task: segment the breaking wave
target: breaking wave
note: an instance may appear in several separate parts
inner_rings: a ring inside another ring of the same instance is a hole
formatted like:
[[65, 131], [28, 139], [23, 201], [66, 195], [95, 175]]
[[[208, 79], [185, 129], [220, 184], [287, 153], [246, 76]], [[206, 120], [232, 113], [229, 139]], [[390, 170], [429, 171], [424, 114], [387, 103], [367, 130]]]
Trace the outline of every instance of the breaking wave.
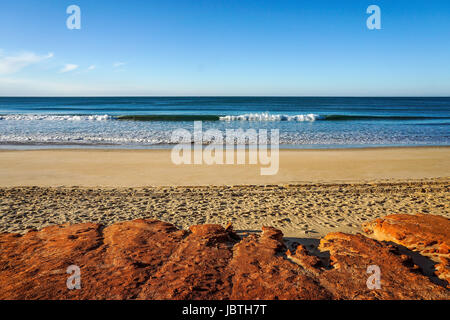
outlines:
[[219, 120], [226, 121], [297, 121], [301, 122], [306, 121], [315, 121], [324, 118], [316, 114], [311, 114], [289, 115], [274, 114], [264, 113], [253, 113], [255, 114], [230, 115], [219, 117]]
[[303, 122], [326, 121], [355, 121], [359, 120], [368, 121], [395, 121], [416, 120], [439, 119], [450, 119], [449, 117], [410, 116], [397, 116], [393, 115], [385, 116], [359, 115], [347, 115], [335, 114], [321, 115], [312, 113], [308, 114], [289, 115], [283, 114], [272, 114], [265, 112], [263, 113], [252, 113], [237, 115], [168, 115], [77, 115], [19, 114], [14, 114], [0, 115], [0, 120], [21, 121], [106, 121], [110, 120], [127, 121], [163, 121], [167, 122], [178, 121], [253, 121], [257, 122], [272, 121], [286, 121]]
[[24, 114], [16, 114], [14, 115], [0, 115], [0, 120], [21, 121], [34, 121], [38, 120], [53, 121], [103, 121], [110, 120], [114, 117], [107, 115], [46, 115]]

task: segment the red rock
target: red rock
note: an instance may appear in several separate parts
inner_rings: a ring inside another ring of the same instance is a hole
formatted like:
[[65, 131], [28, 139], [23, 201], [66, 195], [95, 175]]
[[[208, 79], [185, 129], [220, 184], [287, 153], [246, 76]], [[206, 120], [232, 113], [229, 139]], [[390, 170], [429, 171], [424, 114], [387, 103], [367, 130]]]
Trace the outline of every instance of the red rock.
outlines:
[[289, 299], [293, 300], [304, 299], [330, 299], [331, 295], [323, 288], [307, 275], [304, 269], [294, 264], [287, 259], [284, 254], [285, 248], [282, 238], [283, 234], [279, 230], [269, 227], [263, 227], [263, 232], [261, 236], [253, 235], [248, 236], [236, 245], [233, 250], [233, 258], [230, 263], [228, 272], [233, 275], [232, 279], [233, 283], [231, 299], [240, 299], [244, 300], [257, 299], [263, 299], [267, 300], [278, 299]]
[[[318, 283], [332, 293], [334, 299], [450, 299], [448, 290], [432, 283], [427, 277], [418, 273], [409, 257], [399, 255], [395, 248], [360, 235], [351, 235], [340, 233], [332, 233], [321, 239], [319, 249], [330, 254], [328, 266], [319, 266], [317, 259], [312, 259], [301, 245], [294, 255], [290, 254], [289, 258], [306, 269]], [[367, 280], [373, 273], [367, 273], [367, 268], [372, 265], [377, 265], [380, 269], [381, 289], [368, 289]]]
[[[226, 229], [218, 225], [204, 225], [192, 226], [189, 231], [179, 230], [170, 224], [155, 220], [136, 220], [118, 223], [105, 228], [93, 223], [49, 227], [23, 235], [11, 234], [0, 234], [0, 299], [391, 299], [449, 299], [448, 291], [430, 282], [428, 278], [418, 273], [408, 257], [397, 254], [391, 247], [360, 235], [330, 234], [321, 241], [320, 249], [329, 252], [332, 267], [328, 266], [327, 260], [312, 256], [300, 245], [295, 255], [286, 252], [282, 233], [275, 228], [264, 227], [261, 235], [254, 234], [240, 240], [229, 224]], [[366, 284], [368, 276], [366, 269], [369, 264], [378, 264], [382, 271], [382, 290], [368, 290]], [[65, 284], [69, 276], [66, 272], [69, 265], [77, 265], [81, 271], [81, 290], [69, 290]]]
[[390, 215], [365, 224], [363, 228], [365, 232], [378, 241], [390, 241], [403, 246], [424, 256], [429, 258], [436, 263], [435, 267], [436, 269], [435, 274], [448, 285], [450, 281], [450, 219], [441, 216], [420, 214], [415, 215], [400, 214], [396, 215]]
[[[177, 246], [187, 232], [176, 229], [173, 225], [154, 220], [137, 220], [128, 222], [118, 223], [102, 230], [101, 226], [96, 224], [82, 224], [70, 226], [54, 226], [45, 228], [38, 232], [30, 232], [23, 236], [4, 234], [0, 235], [0, 299], [134, 299], [140, 291], [140, 284], [163, 263]], [[81, 290], [67, 290], [66, 281], [69, 276], [66, 272], [69, 265], [78, 265], [81, 270]]]
[[67, 289], [66, 284], [67, 275], [66, 271], [67, 267], [73, 264], [85, 265], [87, 261], [96, 261], [96, 255], [90, 254], [103, 244], [99, 225], [87, 223], [70, 226], [54, 226], [46, 228], [38, 232], [32, 231], [23, 236], [11, 234], [0, 234], [0, 299], [70, 299], [74, 294]]
[[218, 225], [197, 225], [190, 228], [191, 232], [179, 245], [162, 267], [145, 283], [139, 296], [140, 299], [223, 299], [230, 297], [231, 287], [230, 276], [224, 271], [232, 257], [232, 253], [231, 249], [234, 245], [234, 241], [230, 235], [224, 228]]

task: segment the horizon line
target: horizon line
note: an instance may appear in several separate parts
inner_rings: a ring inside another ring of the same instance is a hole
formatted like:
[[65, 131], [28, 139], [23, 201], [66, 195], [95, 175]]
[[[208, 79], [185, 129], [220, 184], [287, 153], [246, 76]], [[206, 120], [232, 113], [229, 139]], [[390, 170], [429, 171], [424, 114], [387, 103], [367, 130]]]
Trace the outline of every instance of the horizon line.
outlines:
[[337, 95], [79, 95], [75, 96], [69, 95], [48, 95], [36, 96], [32, 95], [28, 96], [27, 95], [23, 96], [14, 95], [8, 96], [0, 96], [0, 98], [184, 98], [188, 97], [193, 98], [209, 98], [214, 97], [219, 98], [223, 97], [236, 98], [254, 97], [252, 98], [450, 98], [450, 95], [417, 95], [412, 96], [404, 95], [359, 95], [345, 95], [341, 96]]

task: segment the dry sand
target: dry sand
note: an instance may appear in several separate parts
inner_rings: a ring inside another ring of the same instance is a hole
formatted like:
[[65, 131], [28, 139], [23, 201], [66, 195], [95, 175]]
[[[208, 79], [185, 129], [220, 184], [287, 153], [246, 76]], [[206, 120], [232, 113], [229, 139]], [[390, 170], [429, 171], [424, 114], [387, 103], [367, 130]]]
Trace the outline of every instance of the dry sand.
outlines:
[[271, 225], [282, 230], [286, 236], [298, 239], [317, 238], [333, 231], [360, 232], [360, 223], [392, 213], [426, 213], [450, 216], [450, 148], [383, 148], [385, 149], [280, 151], [280, 172], [274, 176], [259, 176], [259, 166], [176, 166], [171, 163], [169, 151], [127, 150], [82, 150], [0, 151], [0, 232], [24, 232], [28, 227], [37, 229], [53, 224], [94, 221], [106, 224], [138, 218], [155, 218], [173, 223], [182, 228], [201, 223], [218, 223], [224, 225], [230, 220], [240, 232], [256, 232], [263, 225]]

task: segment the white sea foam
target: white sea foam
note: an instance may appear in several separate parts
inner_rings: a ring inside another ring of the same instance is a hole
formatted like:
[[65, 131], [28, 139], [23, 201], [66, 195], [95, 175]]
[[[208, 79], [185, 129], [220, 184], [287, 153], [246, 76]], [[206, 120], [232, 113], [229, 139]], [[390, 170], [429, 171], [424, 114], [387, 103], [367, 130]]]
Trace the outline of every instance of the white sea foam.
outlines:
[[287, 115], [277, 114], [261, 113], [249, 113], [251, 114], [235, 115], [229, 115], [218, 118], [223, 121], [297, 121], [299, 122], [310, 121], [310, 122], [322, 119], [321, 115], [313, 114]]
[[104, 121], [112, 119], [112, 117], [108, 115], [49, 115], [27, 114], [12, 114], [10, 115], [0, 115], [0, 120], [21, 121], [36, 121], [40, 120], [51, 121]]
[[[108, 115], [67, 115], [23, 114], [11, 114], [7, 115], [0, 115], [0, 120], [21, 121], [102, 121], [113, 120], [115, 117]], [[248, 113], [250, 114], [234, 115], [230, 115], [219, 117], [219, 120], [224, 121], [288, 121], [309, 122], [324, 119], [321, 115], [313, 114], [287, 115], [280, 114], [258, 113]]]

